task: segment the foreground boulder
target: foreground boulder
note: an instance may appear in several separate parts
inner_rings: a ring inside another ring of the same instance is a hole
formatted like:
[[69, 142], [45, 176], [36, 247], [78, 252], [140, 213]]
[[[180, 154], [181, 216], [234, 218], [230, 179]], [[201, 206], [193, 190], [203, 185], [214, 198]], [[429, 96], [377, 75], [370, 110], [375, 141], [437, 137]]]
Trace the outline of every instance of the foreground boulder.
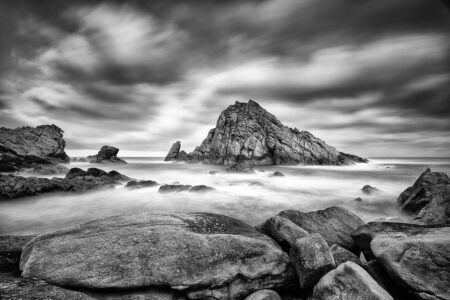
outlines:
[[188, 154], [187, 161], [195, 162], [200, 161], [205, 163], [231, 165], [244, 162], [251, 165], [294, 164], [335, 165], [351, 164], [357, 162], [368, 162], [365, 159], [337, 151], [334, 147], [328, 145], [308, 132], [290, 128], [284, 125], [275, 117], [254, 101], [250, 100], [246, 103], [236, 102], [221, 113], [217, 121], [216, 127], [210, 130], [207, 136], [200, 145], [192, 152]]
[[63, 138], [63, 131], [55, 125], [42, 125], [35, 128], [26, 126], [13, 129], [2, 127], [0, 129], [0, 172], [12, 172], [24, 168], [32, 168], [38, 165], [43, 164], [68, 163], [70, 159], [64, 151], [66, 143]]
[[438, 227], [434, 228], [426, 228], [421, 231], [417, 229], [412, 230], [387, 233], [378, 233], [369, 245], [376, 259], [384, 268], [389, 274], [392, 280], [396, 282], [398, 286], [402, 288], [410, 294], [419, 299], [450, 299], [450, 227]]
[[282, 211], [277, 215], [290, 220], [309, 233], [318, 233], [326, 240], [329, 245], [337, 244], [357, 254], [358, 250], [350, 234], [365, 223], [358, 217], [344, 208], [334, 206], [324, 210], [320, 210], [307, 213], [294, 210], [288, 210]]
[[340, 265], [335, 269], [323, 276], [313, 289], [313, 294], [310, 300], [338, 300], [342, 299], [355, 300], [393, 300], [393, 298], [361, 267], [352, 262], [347, 262]]
[[102, 188], [114, 188], [115, 185], [121, 182], [130, 180], [130, 178], [116, 171], [106, 172], [100, 169], [94, 168], [90, 168], [86, 171], [78, 168], [71, 168], [64, 178], [50, 178], [26, 177], [11, 175], [0, 175], [0, 199], [12, 199], [27, 196], [32, 196], [52, 192], [82, 192]]
[[313, 234], [296, 240], [290, 251], [290, 256], [295, 267], [301, 288], [305, 290], [312, 288], [319, 280], [324, 275], [329, 271], [335, 268], [335, 263], [330, 250], [325, 240], [318, 234]]
[[450, 180], [446, 173], [440, 172], [432, 172], [428, 167], [416, 181], [413, 186], [409, 187], [403, 192], [400, 195], [397, 201], [401, 209], [413, 214], [415, 220], [421, 224], [450, 224]]
[[117, 157], [119, 150], [118, 148], [106, 145], [102, 146], [97, 155], [88, 156], [88, 159], [90, 163], [127, 163], [124, 160]]
[[258, 226], [258, 229], [268, 235], [276, 241], [281, 245], [283, 249], [289, 250], [295, 242], [298, 239], [309, 235], [309, 233], [288, 219], [279, 216], [275, 216], [268, 219], [262, 224]]
[[189, 299], [230, 299], [240, 298], [260, 289], [282, 288], [291, 285], [295, 280], [293, 269], [288, 256], [268, 237], [241, 221], [221, 215], [205, 213], [171, 214], [137, 213], [96, 220], [68, 229], [40, 236], [31, 241], [23, 250], [21, 261], [22, 276], [38, 278], [52, 284], [90, 290], [109, 289], [121, 290], [128, 289], [148, 289], [158, 287], [163, 287], [168, 290], [183, 291]]

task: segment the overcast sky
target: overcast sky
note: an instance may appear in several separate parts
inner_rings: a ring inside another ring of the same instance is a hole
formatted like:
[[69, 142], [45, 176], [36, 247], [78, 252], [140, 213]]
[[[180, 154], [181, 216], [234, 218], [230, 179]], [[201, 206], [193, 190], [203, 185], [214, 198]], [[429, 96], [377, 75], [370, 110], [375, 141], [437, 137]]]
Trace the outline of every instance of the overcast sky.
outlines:
[[55, 123], [63, 129], [69, 155], [89, 154], [97, 151], [104, 143], [121, 148], [119, 155], [164, 155], [174, 141], [181, 140], [183, 149], [189, 152], [203, 140], [222, 110], [236, 101], [255, 100], [286, 125], [309, 131], [342, 151], [369, 157], [378, 156], [450, 156], [450, 13], [442, 0], [341, 0], [193, 1], [124, 1], [0, 0], [0, 126], [12, 127]]

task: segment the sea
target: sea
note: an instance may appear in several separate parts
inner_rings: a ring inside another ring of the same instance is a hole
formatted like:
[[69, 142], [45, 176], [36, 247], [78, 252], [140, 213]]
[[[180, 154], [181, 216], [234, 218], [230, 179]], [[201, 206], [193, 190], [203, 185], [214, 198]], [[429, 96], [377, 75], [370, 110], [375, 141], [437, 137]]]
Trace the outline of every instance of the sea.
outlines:
[[[255, 174], [243, 174], [227, 173], [224, 166], [178, 162], [164, 162], [162, 157], [124, 157], [128, 164], [105, 164], [97, 165], [81, 162], [70, 163], [69, 167], [78, 167], [84, 169], [91, 167], [98, 167], [107, 171], [116, 170], [130, 177], [140, 180], [153, 180], [161, 184], [176, 183], [194, 185], [207, 185], [213, 187], [216, 191], [204, 193], [183, 192], [162, 194], [158, 192], [159, 186], [131, 190], [122, 185], [112, 189], [81, 193], [53, 193], [11, 200], [0, 201], [0, 235], [13, 234], [41, 234], [73, 226], [89, 220], [120, 214], [139, 212], [167, 212], [171, 213], [206, 212], [222, 214], [243, 220], [251, 225], [256, 225], [283, 210], [298, 210], [306, 212], [322, 209], [332, 206], [341, 206], [353, 212], [365, 221], [382, 220], [408, 220], [410, 217], [399, 210], [396, 202], [399, 194], [412, 184], [426, 168], [450, 174], [450, 158], [370, 158], [370, 163], [347, 166], [255, 166]], [[364, 194], [361, 189], [364, 185], [371, 185], [381, 191], [370, 195]], [[282, 172], [285, 177], [276, 177], [270, 176], [276, 171]], [[211, 171], [219, 171], [214, 175], [208, 174]]]

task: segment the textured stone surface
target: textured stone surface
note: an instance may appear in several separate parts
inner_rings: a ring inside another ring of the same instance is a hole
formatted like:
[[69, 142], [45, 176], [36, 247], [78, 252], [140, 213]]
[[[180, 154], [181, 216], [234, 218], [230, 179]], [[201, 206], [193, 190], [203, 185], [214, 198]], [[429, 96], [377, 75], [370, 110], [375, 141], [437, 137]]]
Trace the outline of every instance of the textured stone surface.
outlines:
[[416, 221], [421, 224], [450, 224], [450, 180], [446, 173], [440, 172], [432, 172], [428, 167], [416, 181], [413, 186], [409, 187], [403, 192], [400, 195], [397, 201], [402, 210], [412, 213]]
[[96, 168], [90, 168], [86, 171], [78, 168], [71, 168], [64, 178], [58, 178], [54, 177], [53, 179], [33, 177], [26, 177], [11, 175], [0, 175], [0, 199], [10, 199], [28, 196], [32, 196], [50, 192], [80, 192], [102, 188], [112, 188], [119, 182], [131, 180], [130, 178], [115, 171], [106, 172]]
[[352, 262], [347, 262], [340, 265], [335, 269], [326, 274], [316, 285], [313, 290], [313, 294], [311, 300], [370, 300], [394, 300], [363, 268]]
[[224, 216], [205, 213], [167, 214], [139, 213], [112, 217], [92, 221], [73, 228], [39, 236], [25, 247], [21, 259], [22, 275], [26, 277], [36, 277], [51, 283], [65, 286], [96, 289], [111, 288], [119, 289], [164, 287], [185, 292], [190, 299], [218, 299], [241, 298], [256, 290], [278, 288], [292, 284], [295, 280], [294, 272], [288, 256], [268, 237], [241, 221]]
[[282, 300], [278, 293], [272, 290], [264, 289], [266, 290], [261, 290], [253, 293], [244, 299], [247, 300]]
[[309, 233], [288, 219], [279, 216], [275, 216], [268, 219], [262, 224], [259, 226], [261, 231], [268, 235], [276, 241], [285, 249], [290, 248], [295, 242], [298, 239], [309, 235]]
[[12, 272], [19, 272], [19, 262], [23, 247], [35, 236], [25, 236], [7, 235], [5, 236], [0, 236], [0, 270], [3, 272], [9, 271]]
[[434, 229], [441, 226], [429, 225], [430, 226], [414, 224], [407, 223], [385, 222], [369, 222], [369, 223], [360, 227], [351, 234], [351, 235], [357, 246], [363, 253], [368, 262], [375, 259], [375, 258], [370, 247], [370, 244], [375, 237], [379, 235], [394, 233], [402, 233], [406, 234], [413, 235], [420, 233], [424, 233]]
[[0, 128], [0, 172], [10, 172], [24, 168], [29, 168], [41, 164], [51, 164], [61, 162], [66, 163], [70, 160], [64, 150], [66, 145], [63, 136], [63, 131], [55, 125], [42, 125], [35, 128], [29, 127], [20, 127], [15, 129], [11, 129], [3, 127]]
[[377, 261], [382, 264], [389, 274], [391, 278], [401, 287], [419, 299], [450, 299], [450, 227], [437, 227], [435, 228], [425, 228], [421, 231], [419, 230], [378, 234], [370, 243], [370, 247]]
[[119, 150], [118, 148], [111, 146], [105, 145], [103, 146], [102, 146], [98, 153], [96, 155], [88, 156], [88, 159], [90, 163], [127, 163], [124, 160], [117, 157]]
[[314, 233], [319, 233], [328, 242], [329, 246], [337, 244], [357, 254], [358, 250], [350, 234], [360, 226], [364, 225], [364, 222], [358, 217], [344, 208], [334, 206], [324, 210], [320, 210], [307, 213], [294, 210], [286, 210], [279, 213], [278, 215], [290, 220], [311, 234]]
[[361, 266], [362, 265], [360, 259], [352, 252], [336, 244], [333, 244], [330, 248], [330, 250], [334, 259], [336, 266], [337, 266], [348, 261], [354, 262], [355, 263]]
[[297, 239], [291, 249], [290, 254], [291, 259], [295, 267], [301, 288], [305, 290], [312, 288], [320, 279], [324, 275], [335, 267], [335, 263], [329, 247], [328, 246], [326, 241], [318, 234], [313, 234], [309, 236]]
[[279, 120], [260, 106], [255, 101], [249, 100], [248, 103], [236, 102], [221, 113], [217, 121], [216, 127], [210, 130], [207, 136], [200, 145], [192, 152], [188, 154], [187, 161], [194, 162], [201, 161], [206, 163], [231, 165], [237, 163], [245, 162], [252, 165], [289, 164], [336, 165], [351, 164], [355, 162], [367, 162], [367, 160], [340, 152], [306, 131], [301, 131], [284, 126]]

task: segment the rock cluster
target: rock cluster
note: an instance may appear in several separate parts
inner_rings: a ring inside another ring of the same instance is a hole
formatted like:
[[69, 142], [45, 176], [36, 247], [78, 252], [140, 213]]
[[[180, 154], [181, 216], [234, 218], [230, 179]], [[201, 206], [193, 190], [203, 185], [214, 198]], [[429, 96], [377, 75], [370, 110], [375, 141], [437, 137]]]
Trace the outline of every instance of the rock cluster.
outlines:
[[415, 220], [421, 224], [450, 224], [450, 180], [446, 173], [440, 172], [432, 172], [428, 167], [420, 176], [413, 185], [400, 194], [397, 201], [402, 210], [413, 214]]
[[78, 168], [71, 168], [64, 178], [51, 178], [25, 177], [13, 175], [0, 175], [0, 199], [10, 199], [28, 196], [38, 195], [44, 193], [61, 191], [80, 192], [101, 188], [111, 188], [119, 182], [130, 180], [130, 178], [115, 171], [106, 172], [100, 169], [94, 168], [90, 168], [86, 171]]
[[118, 148], [106, 145], [102, 146], [98, 153], [99, 154], [88, 156], [87, 159], [88, 159], [90, 163], [127, 163], [124, 160], [117, 157], [119, 150]]
[[2, 127], [0, 129], [0, 172], [13, 172], [25, 168], [32, 168], [38, 165], [44, 164], [49, 165], [59, 163], [68, 163], [70, 159], [64, 151], [66, 143], [63, 138], [63, 131], [55, 125], [42, 125], [35, 128], [26, 126], [13, 129]]
[[[290, 128], [284, 125], [274, 116], [264, 109], [254, 101], [250, 100], [246, 103], [236, 102], [221, 113], [217, 121], [216, 127], [210, 130], [207, 136], [200, 145], [192, 152], [188, 154], [185, 160], [189, 162], [202, 162], [216, 164], [232, 165], [238, 163], [245, 163], [251, 165], [292, 164], [319, 165], [343, 165], [358, 162], [367, 162], [367, 160], [356, 156], [337, 151], [334, 147], [328, 145], [308, 132]], [[166, 158], [172, 159], [182, 159], [179, 153], [180, 143], [178, 142], [173, 145]]]

